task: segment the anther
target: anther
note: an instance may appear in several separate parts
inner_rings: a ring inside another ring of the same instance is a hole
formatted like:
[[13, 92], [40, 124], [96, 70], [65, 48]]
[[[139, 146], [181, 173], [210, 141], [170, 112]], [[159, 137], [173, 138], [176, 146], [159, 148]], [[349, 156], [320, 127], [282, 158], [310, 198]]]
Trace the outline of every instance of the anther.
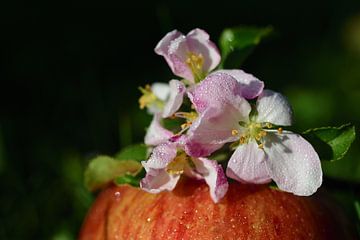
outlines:
[[264, 147], [263, 143], [259, 144], [258, 147], [259, 149], [263, 149]]
[[272, 128], [272, 124], [270, 123], [266, 123], [266, 127], [268, 128]]
[[279, 128], [277, 129], [279, 130], [277, 130], [279, 134], [282, 134], [283, 130], [281, 127]]
[[238, 135], [239, 131], [235, 129], [231, 131], [232, 136], [234, 136]]

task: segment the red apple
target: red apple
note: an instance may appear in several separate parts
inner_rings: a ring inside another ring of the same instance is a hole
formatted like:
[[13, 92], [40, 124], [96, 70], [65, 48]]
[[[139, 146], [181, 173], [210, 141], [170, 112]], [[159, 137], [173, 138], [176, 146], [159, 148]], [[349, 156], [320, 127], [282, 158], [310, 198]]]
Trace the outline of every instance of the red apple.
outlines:
[[339, 217], [334, 215], [332, 207], [320, 201], [316, 195], [312, 197], [300, 197], [273, 189], [263, 185], [248, 185], [236, 183], [231, 183], [227, 194], [224, 199], [215, 205], [210, 198], [207, 185], [201, 182], [192, 180], [184, 180], [178, 184], [177, 188], [172, 192], [165, 192], [158, 194], [150, 194], [132, 186], [109, 187], [100, 194], [88, 214], [85, 220], [79, 236], [79, 240], [148, 239], [274, 239], [278, 240], [283, 239], [354, 239], [345, 229], [349, 228]]

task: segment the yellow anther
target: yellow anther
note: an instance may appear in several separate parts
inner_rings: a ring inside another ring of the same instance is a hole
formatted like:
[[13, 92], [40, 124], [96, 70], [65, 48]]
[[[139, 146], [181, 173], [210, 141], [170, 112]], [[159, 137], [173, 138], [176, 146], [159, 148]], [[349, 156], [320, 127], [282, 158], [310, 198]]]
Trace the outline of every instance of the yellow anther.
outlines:
[[181, 174], [183, 173], [185, 169], [188, 164], [187, 155], [184, 153], [180, 153], [167, 167], [166, 171], [170, 174], [174, 175]]
[[281, 134], [283, 133], [283, 129], [281, 127], [277, 129], [278, 133]]
[[242, 136], [241, 136], [239, 140], [240, 144], [244, 144], [246, 140], [246, 137]]
[[192, 122], [191, 121], [189, 122], [184, 123], [181, 125], [181, 129], [183, 129], [187, 128], [191, 126]]
[[189, 51], [188, 56], [186, 59], [186, 64], [188, 65], [192, 72], [195, 78], [198, 78], [198, 80], [202, 80], [200, 79], [205, 76], [203, 76], [202, 68], [204, 63], [204, 59], [202, 55], [203, 54], [197, 54]]
[[150, 105], [156, 101], [157, 101], [157, 98], [153, 92], [152, 93], [151, 86], [147, 84], [143, 89], [143, 87], [139, 87], [139, 89], [142, 93], [143, 95], [139, 98], [138, 102], [139, 100], [140, 109], [144, 109], [146, 107]]
[[235, 129], [231, 131], [232, 136], [234, 136], [238, 135], [239, 131]]
[[263, 149], [264, 147], [263, 143], [262, 143], [258, 145], [259, 149]]
[[270, 123], [266, 123], [266, 127], [268, 128], [272, 128], [274, 126]]

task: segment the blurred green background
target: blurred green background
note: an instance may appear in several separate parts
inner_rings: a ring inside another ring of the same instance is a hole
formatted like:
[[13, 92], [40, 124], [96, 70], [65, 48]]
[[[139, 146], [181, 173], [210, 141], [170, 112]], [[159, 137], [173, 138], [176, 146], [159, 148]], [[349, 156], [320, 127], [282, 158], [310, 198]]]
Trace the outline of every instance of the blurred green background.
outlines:
[[[0, 156], [0, 239], [52, 239], [56, 240], [75, 239], [87, 210], [94, 198], [83, 186], [83, 171], [90, 158], [100, 153], [110, 155], [129, 144], [142, 141], [150, 117], [138, 109], [137, 100], [140, 94], [136, 87], [155, 81], [167, 81], [174, 77], [163, 59], [152, 52], [155, 45], [167, 32], [175, 28], [185, 33], [197, 26], [207, 30], [216, 43], [223, 28], [241, 25], [272, 26], [275, 30], [273, 37], [262, 43], [244, 63], [243, 69], [264, 81], [267, 87], [286, 94], [295, 108], [295, 128], [300, 131], [313, 127], [341, 124], [351, 122], [360, 128], [360, 0], [330, 1], [222, 1], [217, 3], [185, 0], [176, 2], [164, 1], [120, 3], [115, 7], [106, 4], [90, 6], [68, 6], [64, 11], [55, 11], [57, 7], [53, 4], [48, 8], [19, 8], [17, 1], [5, 3], [1, 10], [1, 33]], [[334, 164], [323, 164], [326, 175], [325, 186], [348, 199], [350, 212], [353, 198], [359, 197], [360, 169], [360, 144], [358, 139], [345, 159]]]

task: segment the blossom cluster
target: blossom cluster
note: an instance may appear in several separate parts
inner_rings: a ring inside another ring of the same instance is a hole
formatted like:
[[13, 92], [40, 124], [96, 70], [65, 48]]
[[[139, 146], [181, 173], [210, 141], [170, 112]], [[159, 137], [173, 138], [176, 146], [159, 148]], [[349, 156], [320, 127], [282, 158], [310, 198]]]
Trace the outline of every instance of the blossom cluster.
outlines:
[[[173, 79], [167, 83], [155, 83], [139, 89], [144, 93], [139, 100], [140, 108], [146, 108], [153, 118], [145, 137], [145, 144], [152, 147], [152, 152], [148, 160], [141, 162], [147, 173], [140, 183], [142, 189], [151, 193], [173, 190], [182, 175], [206, 181], [210, 190], [210, 195], [214, 202], [218, 202], [227, 192], [229, 178], [243, 183], [263, 184], [274, 181], [280, 190], [303, 196], [312, 195], [322, 184], [322, 172], [319, 158], [313, 147], [301, 135], [282, 129], [292, 124], [292, 109], [287, 99], [279, 93], [264, 88], [264, 83], [253, 75], [238, 69], [225, 70], [216, 69], [221, 60], [219, 51], [206, 32], [200, 29], [195, 29], [184, 35], [176, 30], [168, 33], [156, 46], [155, 52], [164, 57], [172, 72], [181, 79]], [[232, 154], [226, 162], [220, 163], [212, 158], [219, 151], [224, 150]], [[166, 120], [176, 123], [171, 127], [166, 126]]]

